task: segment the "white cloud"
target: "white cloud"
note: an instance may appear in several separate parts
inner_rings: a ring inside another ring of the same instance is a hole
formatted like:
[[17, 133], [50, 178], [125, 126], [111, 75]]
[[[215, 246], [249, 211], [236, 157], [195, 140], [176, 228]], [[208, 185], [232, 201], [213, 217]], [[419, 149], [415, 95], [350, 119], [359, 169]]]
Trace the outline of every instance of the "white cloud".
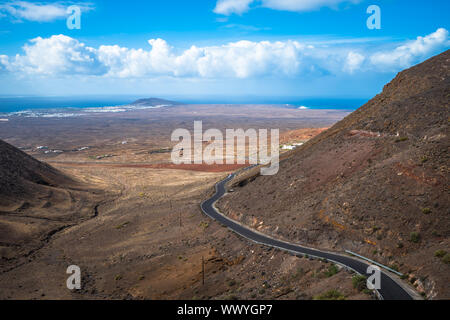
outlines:
[[163, 39], [153, 39], [148, 41], [149, 47], [137, 49], [122, 47], [117, 45], [101, 46], [97, 48], [89, 47], [75, 39], [62, 35], [56, 35], [46, 39], [39, 37], [32, 40], [23, 47], [24, 53], [12, 57], [0, 56], [0, 70], [22, 75], [65, 76], [69, 75], [98, 76], [109, 78], [155, 78], [162, 77], [200, 79], [242, 79], [266, 77], [278, 78], [307, 77], [315, 77], [331, 74], [336, 75], [344, 73], [350, 74], [367, 71], [386, 72], [398, 71], [424, 59], [435, 53], [450, 46], [447, 30], [439, 28], [436, 32], [398, 46], [389, 51], [377, 52], [367, 48], [361, 43], [335, 44], [331, 42], [323, 44], [316, 42], [313, 46], [309, 43], [294, 40], [274, 41], [241, 41], [226, 43], [221, 45], [200, 47], [194, 46], [184, 50], [173, 48]]
[[356, 52], [350, 51], [347, 56], [343, 70], [351, 74], [352, 73], [356, 70], [360, 69], [361, 66], [365, 59], [364, 55], [361, 54]]
[[28, 74], [50, 75], [71, 74], [81, 74], [100, 75], [105, 73], [107, 69], [106, 66], [100, 63], [96, 49], [88, 47], [76, 40], [67, 36], [61, 35], [55, 35], [46, 39], [39, 37], [31, 40], [30, 43], [24, 46], [25, 55], [16, 55], [14, 59], [9, 62], [9, 69]]
[[98, 51], [99, 60], [109, 67], [109, 75], [120, 77], [140, 77], [148, 75], [164, 75], [178, 77], [192, 77], [211, 78], [218, 77], [245, 78], [263, 75], [276, 74], [284, 76], [294, 74], [297, 70], [300, 51], [303, 46], [296, 41], [275, 42], [261, 41], [263, 42], [240, 41], [217, 46], [203, 47], [201, 48], [194, 46], [186, 50], [179, 55], [174, 54], [172, 48], [162, 39], [153, 39], [148, 42], [152, 47], [150, 51], [123, 48], [116, 46], [101, 46]]
[[246, 12], [250, 9], [249, 7], [252, 2], [254, 2], [254, 0], [218, 0], [215, 7], [214, 12], [219, 14], [228, 15], [235, 13], [237, 14], [241, 14]]
[[216, 5], [214, 12], [219, 14], [230, 15], [234, 13], [241, 14], [250, 10], [250, 5], [253, 4], [268, 8], [275, 10], [299, 12], [319, 9], [323, 7], [338, 8], [340, 4], [347, 3], [353, 4], [361, 2], [363, 0], [219, 0]]
[[148, 51], [141, 49], [130, 49], [117, 46], [101, 46], [98, 51], [99, 61], [103, 63], [109, 69], [108, 76], [119, 77], [139, 77], [161, 75], [165, 75], [172, 76], [176, 75], [176, 67], [174, 62], [175, 56], [171, 53], [171, 49], [165, 41], [161, 39], [153, 39], [148, 41], [152, 48], [152, 49]]
[[449, 33], [445, 28], [440, 28], [435, 32], [423, 37], [419, 36], [416, 40], [408, 42], [406, 44], [399, 46], [393, 50], [374, 53], [370, 58], [370, 61], [373, 65], [383, 69], [395, 69], [408, 67], [415, 63], [417, 60], [427, 56], [440, 48], [447, 47], [450, 45], [448, 38]]
[[[52, 3], [34, 2], [34, 3], [26, 1], [11, 1], [0, 3], [0, 17], [10, 16], [14, 21], [19, 22], [25, 20], [37, 22], [48, 22], [60, 19], [65, 19], [68, 15], [66, 11], [69, 5], [58, 2]], [[83, 12], [92, 10], [92, 5], [88, 3], [75, 3], [80, 7]]]

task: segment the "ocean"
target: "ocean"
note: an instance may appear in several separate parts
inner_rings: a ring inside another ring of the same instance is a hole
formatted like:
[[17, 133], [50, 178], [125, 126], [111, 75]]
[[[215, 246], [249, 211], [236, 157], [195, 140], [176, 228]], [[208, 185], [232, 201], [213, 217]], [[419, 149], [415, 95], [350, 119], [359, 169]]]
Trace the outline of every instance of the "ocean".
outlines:
[[[52, 116], [59, 117], [78, 115], [82, 115], [83, 112], [124, 112], [131, 108], [123, 107], [128, 105], [134, 101], [145, 97], [141, 96], [127, 95], [119, 96], [98, 96], [76, 97], [36, 97], [0, 96], [0, 117], [17, 116]], [[163, 97], [169, 100], [178, 101], [189, 104], [266, 104], [279, 105], [280, 107], [318, 109], [336, 109], [354, 111], [365, 103], [369, 99], [318, 98], [280, 97], [260, 97], [256, 96], [240, 97], [222, 97], [218, 96], [202, 97], [170, 96], [172, 97]]]
[[10, 113], [31, 110], [67, 109], [73, 108], [77, 109], [88, 108], [99, 108], [109, 106], [117, 106], [129, 104], [138, 98], [131, 96], [106, 96], [84, 97], [14, 97], [0, 96], [0, 113]]

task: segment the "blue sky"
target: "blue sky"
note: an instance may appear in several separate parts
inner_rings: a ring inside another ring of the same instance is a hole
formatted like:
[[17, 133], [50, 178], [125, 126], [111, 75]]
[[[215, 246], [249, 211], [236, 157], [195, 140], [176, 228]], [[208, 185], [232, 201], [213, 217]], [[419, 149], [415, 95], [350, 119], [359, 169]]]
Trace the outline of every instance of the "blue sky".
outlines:
[[[375, 94], [399, 71], [449, 48], [450, 0], [419, 1], [393, 0], [370, 1], [360, 0], [163, 0], [95, 1], [86, 2], [50, 1], [0, 1], [0, 95], [73, 95], [96, 94], [131, 94], [165, 96], [202, 95], [332, 97], [366, 98]], [[81, 29], [68, 30], [66, 7], [77, 4], [82, 10]], [[381, 10], [381, 29], [369, 30], [365, 23], [370, 16], [366, 11], [370, 5], [378, 5]]]

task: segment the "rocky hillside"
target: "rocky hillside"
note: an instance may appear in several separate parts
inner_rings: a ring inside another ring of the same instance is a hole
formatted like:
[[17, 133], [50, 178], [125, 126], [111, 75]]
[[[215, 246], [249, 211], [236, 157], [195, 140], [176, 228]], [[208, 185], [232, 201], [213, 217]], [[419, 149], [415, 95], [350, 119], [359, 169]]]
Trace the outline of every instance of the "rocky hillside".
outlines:
[[70, 184], [74, 184], [74, 181], [64, 175], [55, 169], [33, 158], [20, 150], [5, 142], [0, 139], [0, 202], [13, 201], [29, 197], [44, 186], [60, 186]]
[[406, 280], [427, 298], [450, 298], [449, 278], [450, 264], [450, 221], [449, 217], [450, 199], [448, 191], [449, 153], [450, 50], [402, 72], [384, 88], [383, 92], [346, 118], [293, 152], [290, 157], [280, 163], [280, 172], [275, 176], [245, 175], [234, 181], [235, 192], [225, 197], [218, 205], [223, 212], [251, 226], [280, 238], [335, 251], [352, 250], [397, 269], [408, 276]]
[[32, 252], [41, 247], [57, 232], [96, 215], [97, 205], [105, 195], [104, 193], [66, 176], [56, 169], [33, 158], [20, 150], [5, 142], [0, 140], [0, 271], [10, 268], [13, 264], [20, 264], [20, 259], [25, 259]]

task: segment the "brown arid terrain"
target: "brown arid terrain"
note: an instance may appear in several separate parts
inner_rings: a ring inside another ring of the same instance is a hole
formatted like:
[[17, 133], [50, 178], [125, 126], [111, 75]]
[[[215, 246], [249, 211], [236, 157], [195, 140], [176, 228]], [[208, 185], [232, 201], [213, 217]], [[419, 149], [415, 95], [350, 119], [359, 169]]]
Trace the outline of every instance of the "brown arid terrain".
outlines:
[[275, 176], [258, 176], [256, 169], [239, 176], [231, 183], [235, 191], [225, 196], [218, 205], [222, 212], [250, 226], [273, 236], [306, 245], [341, 252], [348, 249], [398, 270], [405, 275], [403, 281], [415, 287], [418, 292], [428, 299], [450, 299], [450, 228], [449, 167], [449, 148], [450, 54], [449, 50], [416, 66], [402, 72], [378, 95], [352, 114], [290, 153], [288, 157], [280, 163], [279, 173]]
[[176, 144], [170, 141], [171, 133], [177, 128], [184, 128], [192, 132], [195, 120], [202, 120], [204, 132], [209, 128], [216, 128], [224, 132], [226, 128], [244, 129], [279, 128], [281, 134], [288, 131], [300, 129], [311, 129], [328, 127], [341, 119], [350, 112], [339, 110], [303, 110], [264, 105], [182, 105], [174, 107], [146, 110], [137, 110], [121, 113], [94, 113], [78, 117], [56, 118], [11, 117], [8, 122], [0, 123], [0, 137], [7, 142], [23, 150], [41, 160], [69, 161], [122, 162], [136, 162], [155, 163], [168, 162], [168, 157], [164, 150]]
[[[1, 238], [0, 249], [0, 299], [310, 299], [369, 299], [373, 297], [354, 288], [351, 274], [328, 262], [296, 257], [281, 251], [264, 247], [243, 239], [204, 215], [198, 205], [213, 194], [215, 183], [240, 166], [186, 165], [174, 168], [165, 149], [171, 147], [170, 134], [176, 127], [192, 127], [194, 119], [219, 128], [279, 127], [287, 142], [304, 141], [319, 133], [317, 128], [328, 127], [345, 116], [347, 112], [281, 109], [267, 106], [218, 107], [216, 115], [214, 107], [198, 106], [178, 106], [170, 110], [155, 110], [81, 117], [66, 119], [16, 118], [0, 125], [0, 137], [18, 147], [22, 147], [28, 154], [2, 142], [1, 167], [2, 184], [0, 222]], [[66, 288], [67, 268], [71, 265], [80, 266], [82, 275], [82, 289], [72, 291]], [[202, 257], [205, 264], [205, 284], [202, 280]], [[29, 153], [43, 162], [30, 158]], [[61, 150], [55, 153], [48, 150]]]
[[20, 264], [32, 253], [47, 243], [55, 233], [96, 216], [96, 204], [107, 197], [102, 190], [97, 190], [91, 186], [83, 185], [50, 166], [36, 160], [30, 156], [10, 145], [0, 140], [0, 239], [0, 253], [2, 260], [7, 261], [19, 258]]

